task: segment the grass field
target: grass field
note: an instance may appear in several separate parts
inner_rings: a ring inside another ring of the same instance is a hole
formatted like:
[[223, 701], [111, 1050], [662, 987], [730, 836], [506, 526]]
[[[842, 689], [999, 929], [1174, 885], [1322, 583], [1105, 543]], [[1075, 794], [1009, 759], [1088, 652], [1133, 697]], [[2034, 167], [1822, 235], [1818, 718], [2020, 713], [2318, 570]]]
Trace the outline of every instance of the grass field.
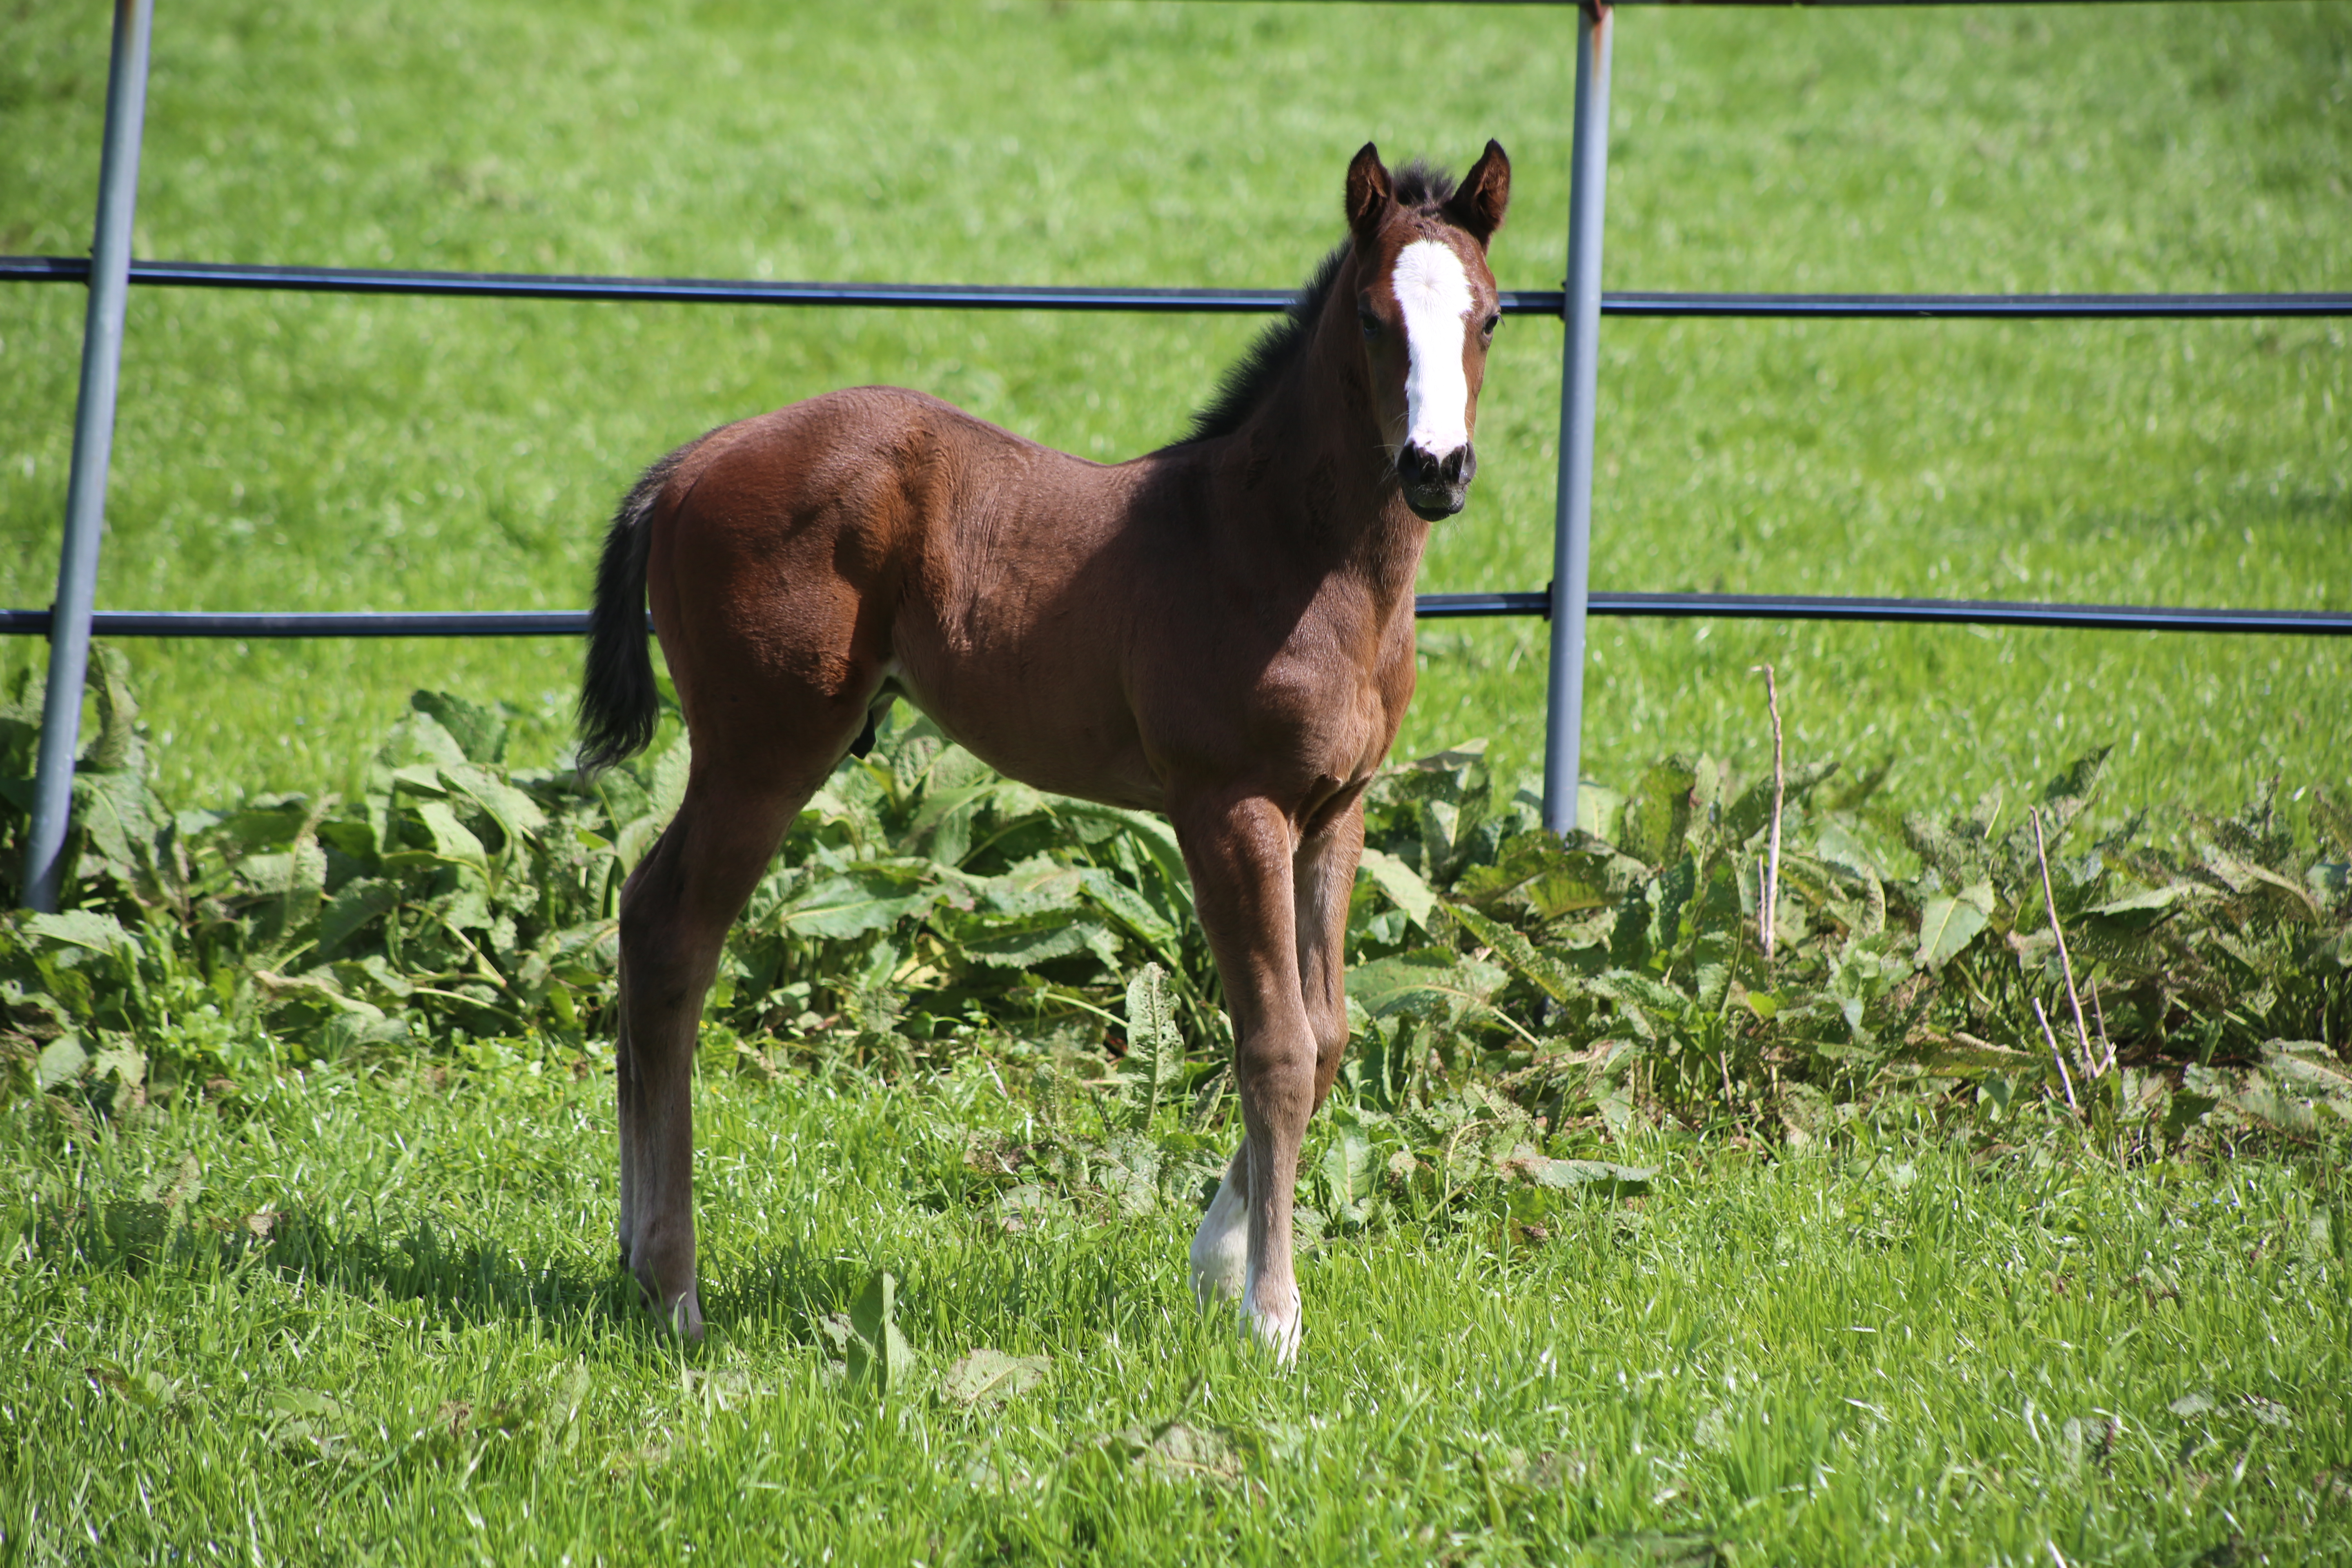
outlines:
[[[1556, 285], [1563, 258], [1573, 21], [1548, 8], [1327, 5], [677, 7], [224, 4], [169, 8], [158, 21], [137, 250], [150, 257], [730, 276], [1288, 285], [1336, 237], [1339, 171], [1361, 140], [1460, 162], [1494, 133], [1516, 157], [1515, 212], [1495, 254], [1506, 286]], [[134, 296], [101, 605], [122, 607], [566, 607], [580, 605], [601, 520], [637, 467], [706, 426], [846, 383], [898, 381], [1089, 457], [1124, 457], [1175, 436], [1255, 321], [384, 300], [142, 290]], [[2233, 5], [2223, 23], [2177, 6], [1770, 13], [1629, 11], [1620, 30], [1607, 275], [1617, 287], [1998, 290], [2340, 289], [2352, 272], [2352, 5]], [[2338, 606], [2352, 603], [2352, 365], [2343, 324], [1612, 324], [1604, 338], [1595, 585]], [[1779, 664], [1800, 753], [1896, 757], [1895, 798], [1941, 807], [2112, 740], [2123, 749], [2109, 804], [2234, 800], [2263, 777], [2342, 783], [2346, 648], [2316, 640], [1688, 624], [1597, 625], [1586, 745], [1591, 772], [1617, 782], [1666, 749], [1760, 757], [1753, 662]], [[509, 700], [531, 718], [541, 753], [562, 745], [574, 654], [561, 643], [141, 647], [136, 653], [175, 796], [352, 784], [369, 742], [415, 685]], [[85, 6], [19, 5], [0, 75], [0, 250], [74, 253], [87, 244], [107, 40]], [[1521, 319], [1497, 345], [1473, 508], [1435, 537], [1424, 588], [1538, 587], [1549, 574], [1559, 329]], [[81, 292], [22, 285], [0, 292], [0, 599], [47, 602], [68, 448]], [[1409, 752], [1485, 733], [1513, 761], [1539, 743], [1543, 627], [1499, 623], [1433, 632]]]
[[[1181, 1252], [1200, 1209], [1185, 1173], [1229, 1144], [1231, 1126], [1108, 1130], [1098, 1051], [963, 1034], [894, 1079], [804, 1047], [768, 1082], [712, 1028], [698, 1099], [708, 1342], [682, 1348], [645, 1320], [614, 1267], [609, 1046], [436, 1038], [273, 1078], [294, 1042], [255, 1041], [240, 1082], [131, 1109], [129, 1079], [0, 1105], [0, 1330], [20, 1370], [0, 1388], [0, 1562], [604, 1562], [2227, 1564], [2352, 1561], [2352, 1231], [2336, 1141], [2135, 1133], [2130, 1158], [2042, 1106], [1880, 1100], [1810, 1136], [1767, 1113], [1701, 1135], [1552, 1128], [1545, 1152], [1654, 1168], [1638, 1194], [1534, 1194], [1482, 1153], [1474, 1184], [1398, 1188], [1309, 1243], [1303, 1359], [1279, 1373], [1189, 1303]], [[1515, 209], [1494, 254], [1505, 287], [1555, 287], [1564, 262], [1573, 18], [1560, 6], [293, 4], [209, 0], [160, 15], [136, 251], [146, 258], [767, 278], [1289, 285], [1337, 238], [1339, 171], [1362, 140], [1462, 164], [1493, 134], [1515, 157]], [[1255, 321], [504, 303], [135, 291], [100, 605], [123, 608], [576, 608], [612, 501], [646, 460], [711, 425], [859, 381], [921, 386], [1038, 439], [1108, 460], [1173, 438]], [[2352, 279], [2352, 0], [2231, 5], [1621, 13], [1607, 276], [1622, 288], [1887, 290], [2326, 289]], [[2352, 354], [2345, 323], [1814, 325], [1612, 321], [1605, 326], [1594, 585], [2352, 607]], [[2348, 647], [2317, 640], [1596, 622], [1586, 768], [1619, 786], [1668, 750], [1768, 765], [1755, 662], [1779, 666], [1793, 757], [1893, 758], [1892, 802], [1940, 812], [2116, 742], [2098, 812], [2235, 804], [2269, 776], [2345, 790]], [[164, 792], [186, 807], [283, 790], [359, 792], [369, 756], [415, 687], [512, 704], [519, 767], [566, 747], [576, 649], [551, 641], [132, 646]], [[0, 253], [77, 253], [87, 245], [107, 47], [98, 9], [28, 0], [0, 10]], [[1472, 508], [1435, 534], [1423, 588], [1540, 587], [1549, 571], [1559, 329], [1523, 318], [1497, 341]], [[47, 603], [63, 504], [83, 294], [0, 288], [0, 604]], [[1505, 622], [1431, 630], [1404, 753], [1486, 734], [1506, 773], [1538, 751], [1544, 630]], [[837, 1366], [845, 1314], [884, 1270], [917, 1364], [885, 1394]], [[184, 1056], [244, 976], [188, 964], [170, 1039], [110, 1041]], [[967, 1404], [955, 1366], [975, 1348], [1048, 1360], [1034, 1387]], [[29, 1073], [26, 997], [8, 992], [0, 1092]], [[17, 639], [0, 673], [38, 671], [41, 645]]]
[[[709, 1341], [683, 1352], [619, 1298], [604, 1083], [488, 1058], [448, 1080], [292, 1080], [222, 1111], [190, 1102], [95, 1140], [9, 1121], [0, 1329], [19, 1357], [0, 1415], [0, 1555], [13, 1562], [953, 1563], [2278, 1563], [2352, 1561], [2352, 1272], [2321, 1192], [2294, 1168], [2261, 1160], [2119, 1170], [2094, 1151], [2021, 1128], [2005, 1154], [1898, 1127], [1860, 1133], [1835, 1157], [1762, 1158], [1718, 1141], [1643, 1143], [1610, 1153], [1658, 1165], [1649, 1196], [1570, 1205], [1539, 1246], [1503, 1240], [1503, 1213], [1475, 1205], [1324, 1242], [1303, 1264], [1309, 1335], [1297, 1372], [1276, 1375], [1186, 1296], [1181, 1257], [1196, 1209], [982, 1184], [965, 1153], [974, 1134], [1085, 1131], [1094, 1115], [1084, 1092], [970, 1067], [909, 1094], [843, 1074], [763, 1085], [718, 1073], [700, 1099]], [[834, 1371], [822, 1322], [887, 1268], [919, 1369], [887, 1398]], [[1051, 1360], [1041, 1384], [971, 1409], [941, 1392], [950, 1363], [978, 1346]]]

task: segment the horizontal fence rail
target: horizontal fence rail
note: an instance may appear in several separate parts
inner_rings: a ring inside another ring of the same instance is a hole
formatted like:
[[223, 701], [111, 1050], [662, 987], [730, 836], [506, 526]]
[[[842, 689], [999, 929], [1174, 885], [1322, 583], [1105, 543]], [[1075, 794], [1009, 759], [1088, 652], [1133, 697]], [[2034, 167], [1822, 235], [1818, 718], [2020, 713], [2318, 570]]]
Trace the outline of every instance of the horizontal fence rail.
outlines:
[[[2040, 602], [1688, 593], [1604, 592], [1589, 592], [1586, 605], [1588, 615], [1644, 618], [1725, 618], [2189, 632], [2352, 636], [2352, 610], [2240, 609], [2225, 607], [2104, 605]], [[1425, 594], [1417, 597], [1416, 616], [1423, 620], [1520, 616], [1549, 616], [1551, 594], [1546, 592]]]
[[2352, 611], [2243, 609], [2222, 607], [2102, 605], [2063, 603], [1712, 594], [1592, 593], [1588, 598], [1589, 614], [1621, 616], [1766, 619], [2185, 632], [2352, 636]]
[[[2352, 636], [2352, 611], [2101, 605], [2060, 603], [1683, 593], [1593, 593], [1588, 596], [1587, 614], [1624, 617], [1769, 619], [2183, 632]], [[90, 618], [93, 634], [114, 637], [257, 639], [331, 637], [584, 636], [589, 623], [588, 612], [318, 612], [96, 611]], [[1550, 595], [1547, 592], [1420, 594], [1415, 615], [1423, 620], [1550, 616]], [[0, 635], [48, 635], [53, 620], [49, 610], [0, 609]]]
[[1692, 318], [2040, 320], [2061, 319], [2215, 319], [2341, 317], [2352, 314], [2352, 293], [1946, 295], [1697, 293], [1654, 291], [1602, 291], [1601, 308], [1602, 315]]
[[[133, 260], [128, 277], [136, 285], [391, 296], [954, 309], [1054, 310], [1157, 313], [1258, 313], [1283, 310], [1297, 297], [1297, 290], [797, 281], [438, 271], [280, 265]], [[2352, 316], [2352, 292], [2021, 295], [1721, 293], [1640, 290], [1602, 292], [1601, 313], [1632, 317], [1802, 319], [2224, 319]], [[0, 256], [0, 281], [86, 282], [88, 258], [64, 257]], [[1565, 293], [1556, 290], [1502, 290], [1503, 314], [1559, 317]]]
[[[768, 305], [864, 306], [892, 308], [1045, 310], [1160, 313], [1263, 313], [1282, 310], [1298, 296], [1297, 289], [839, 282], [456, 272], [267, 265], [133, 261], [130, 281], [146, 285], [373, 295]], [[75, 258], [0, 257], [0, 280], [79, 281], [88, 264]], [[1559, 314], [1560, 294], [1555, 291], [1504, 292], [1501, 309], [1512, 314]]]
[[[238, 612], [99, 610], [89, 619], [95, 635], [136, 637], [260, 639], [334, 637], [584, 636], [590, 624], [586, 611], [519, 612]], [[0, 635], [47, 636], [51, 628], [52, 612], [45, 609], [0, 609]]]

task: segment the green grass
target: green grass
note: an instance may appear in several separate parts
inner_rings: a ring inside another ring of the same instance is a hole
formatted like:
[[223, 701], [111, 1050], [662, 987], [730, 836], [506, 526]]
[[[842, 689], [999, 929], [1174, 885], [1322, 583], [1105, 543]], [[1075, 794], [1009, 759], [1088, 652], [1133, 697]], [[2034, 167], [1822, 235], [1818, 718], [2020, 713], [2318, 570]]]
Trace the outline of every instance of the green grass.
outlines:
[[[159, 18], [137, 247], [146, 257], [731, 276], [1287, 285], [1336, 237], [1339, 170], [1361, 140], [1461, 163], [1491, 133], [1516, 156], [1516, 205], [1496, 256], [1506, 286], [1554, 285], [1564, 258], [1573, 21], [1551, 8], [1312, 5], [864, 6], [373, 5], [318, 8], [222, 1]], [[580, 605], [602, 518], [636, 468], [708, 426], [848, 383], [902, 382], [1084, 455], [1122, 457], [1173, 437], [1257, 324], [1252, 321], [384, 300], [142, 290], [134, 294], [100, 605], [122, 607], [534, 607]], [[1629, 10], [1619, 27], [1607, 277], [1623, 287], [1900, 289], [2340, 289], [2352, 275], [2352, 4], [2232, 5], [2225, 22], [2179, 5], [1769, 13]], [[2343, 323], [1784, 324], [1610, 321], [1604, 338], [1595, 585], [2346, 607], [2352, 600], [2352, 364]], [[2325, 640], [1611, 621], [1593, 631], [1587, 768], [1616, 782], [1670, 748], [1761, 760], [1754, 662], [1776, 662], [1801, 754], [1895, 755], [1895, 798], [1940, 808], [2112, 740], [2121, 747], [2109, 805], [2233, 800], [2268, 775], [2342, 784], [2347, 647]], [[574, 653], [560, 642], [140, 646], [135, 652], [176, 797], [352, 784], [368, 744], [416, 685], [516, 703], [542, 756], [563, 744]], [[18, 5], [0, 75], [0, 250], [73, 253], [88, 236], [107, 44], [98, 15], [55, 3]], [[1474, 506], [1435, 537], [1424, 588], [1538, 587], [1549, 574], [1559, 328], [1529, 319], [1507, 325], [1493, 367]], [[68, 450], [81, 292], [21, 285], [0, 291], [0, 600], [47, 602]], [[1529, 622], [1432, 631], [1407, 752], [1488, 733], [1508, 764], [1538, 751], [1545, 630]]]
[[[21, 1106], [4, 1119], [0, 1331], [19, 1358], [0, 1408], [0, 1555], [15, 1562], [1123, 1562], [2046, 1563], [2352, 1561], [2352, 1276], [2310, 1176], [2271, 1159], [2117, 1169], [2095, 1151], [2012, 1128], [2024, 1151], [1860, 1126], [1836, 1152], [1766, 1157], [1717, 1142], [1635, 1145], [1664, 1168], [1647, 1198], [1571, 1205], [1541, 1246], [1507, 1247], [1476, 1204], [1320, 1244], [1303, 1265], [1309, 1334], [1297, 1369], [1277, 1373], [1188, 1302], [1181, 1268], [1191, 1204], [1132, 1213], [1097, 1195], [1027, 1207], [1024, 1230], [985, 1190], [960, 1201], [967, 1131], [1088, 1122], [1086, 1102], [978, 1066], [894, 1091], [855, 1078], [705, 1079], [699, 1100], [709, 1342], [681, 1351], [627, 1302], [612, 1261], [607, 1080], [485, 1058], [447, 1083], [323, 1075], [221, 1109], [193, 1100], [88, 1135]], [[894, 1271], [922, 1378], [886, 1403], [832, 1374], [819, 1329], [878, 1268]], [[1053, 1358], [1044, 1385], [978, 1414], [940, 1401], [927, 1381], [974, 1346]], [[1199, 1435], [1195, 1470], [1173, 1470], [1103, 1439], [1176, 1420]]]
[[[0, 1109], [0, 1325], [20, 1369], [0, 1394], [0, 1560], [675, 1561], [1303, 1561], [2152, 1563], [2352, 1561], [2352, 1279], [2310, 1156], [2133, 1166], [2043, 1128], [1852, 1127], [1828, 1153], [1767, 1152], [1727, 1138], [1554, 1150], [1662, 1164], [1651, 1196], [1569, 1208], [1529, 1250], [1481, 1196], [1322, 1242], [1305, 1265], [1310, 1338], [1296, 1373], [1273, 1373], [1185, 1298], [1186, 1200], [1132, 1213], [1082, 1189], [1009, 1217], [966, 1180], [966, 1133], [1085, 1121], [1066, 1087], [976, 1066], [890, 1089], [844, 1074], [701, 1082], [709, 1343], [682, 1352], [640, 1318], [613, 1268], [609, 1079], [445, 1040], [475, 1062], [446, 1083], [329, 1070], [88, 1125], [47, 1098]], [[1560, 7], [293, 5], [218, 0], [159, 18], [137, 249], [143, 257], [724, 276], [1288, 285], [1336, 238], [1339, 173], [1362, 139], [1462, 163], [1492, 134], [1515, 154], [1517, 204], [1495, 255], [1506, 287], [1552, 287], [1564, 257], [1572, 20]], [[419, 301], [135, 292], [100, 604], [153, 608], [576, 607], [610, 504], [645, 461], [709, 426], [847, 383], [901, 382], [1086, 456], [1123, 457], [1177, 435], [1254, 321]], [[1608, 276], [1620, 288], [1887, 289], [2341, 289], [2352, 275], [2352, 3], [1737, 13], [1628, 8], [1620, 21]], [[1595, 585], [2347, 607], [2352, 601], [2352, 361], [2343, 323], [1789, 325], [1617, 321], [1605, 327]], [[1796, 756], [1895, 757], [1895, 802], [1940, 810], [2116, 741], [2104, 807], [2233, 801], [2269, 773], [2343, 787], [2347, 647], [2313, 640], [1598, 622], [1589, 686], [1588, 771], [1620, 784], [1668, 749], [1764, 764], [1752, 663], [1779, 666]], [[575, 650], [544, 642], [134, 646], [166, 789], [184, 805], [287, 788], [346, 791], [415, 686], [513, 703], [522, 764], [565, 744]], [[88, 234], [107, 46], [99, 11], [25, 0], [0, 25], [0, 252], [77, 253]], [[1518, 320], [1496, 346], [1472, 509], [1435, 536], [1424, 588], [1538, 587], [1549, 571], [1559, 328]], [[0, 603], [47, 603], [68, 463], [82, 294], [0, 289]], [[1432, 630], [1404, 752], [1487, 733], [1507, 773], [1538, 749], [1543, 630], [1504, 623]], [[974, 1345], [1054, 1358], [1045, 1384], [985, 1414], [840, 1384], [820, 1329], [884, 1268], [929, 1377]], [[1175, 1420], [1202, 1434], [1207, 1474], [1176, 1474], [1104, 1438]]]

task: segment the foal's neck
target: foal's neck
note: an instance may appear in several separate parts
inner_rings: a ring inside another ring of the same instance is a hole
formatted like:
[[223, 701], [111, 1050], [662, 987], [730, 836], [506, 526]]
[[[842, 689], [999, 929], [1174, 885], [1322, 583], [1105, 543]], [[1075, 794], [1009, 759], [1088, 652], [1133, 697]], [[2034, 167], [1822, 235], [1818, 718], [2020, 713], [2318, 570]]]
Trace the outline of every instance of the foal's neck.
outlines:
[[1381, 428], [1351, 306], [1360, 287], [1356, 259], [1350, 255], [1328, 290], [1304, 352], [1279, 385], [1234, 437], [1245, 484], [1263, 497], [1273, 526], [1300, 563], [1324, 574], [1359, 577], [1384, 608], [1409, 603], [1430, 525], [1408, 509], [1394, 468], [1393, 444]]

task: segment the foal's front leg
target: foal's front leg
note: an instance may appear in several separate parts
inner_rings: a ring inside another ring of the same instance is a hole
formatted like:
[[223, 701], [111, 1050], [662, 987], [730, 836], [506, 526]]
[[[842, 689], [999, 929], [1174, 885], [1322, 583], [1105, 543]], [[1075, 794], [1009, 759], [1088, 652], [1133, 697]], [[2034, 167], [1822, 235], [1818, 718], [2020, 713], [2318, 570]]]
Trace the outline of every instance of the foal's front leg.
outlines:
[[1295, 934], [1291, 828], [1286, 815], [1263, 798], [1207, 801], [1173, 813], [1194, 885], [1196, 905], [1218, 966], [1235, 1027], [1235, 1068], [1244, 1123], [1244, 1139], [1192, 1247], [1193, 1280], [1204, 1301], [1238, 1294], [1244, 1321], [1286, 1362], [1296, 1355], [1303, 1321], [1292, 1257], [1292, 1208], [1300, 1148], [1315, 1100], [1317, 1042], [1300, 984]]

